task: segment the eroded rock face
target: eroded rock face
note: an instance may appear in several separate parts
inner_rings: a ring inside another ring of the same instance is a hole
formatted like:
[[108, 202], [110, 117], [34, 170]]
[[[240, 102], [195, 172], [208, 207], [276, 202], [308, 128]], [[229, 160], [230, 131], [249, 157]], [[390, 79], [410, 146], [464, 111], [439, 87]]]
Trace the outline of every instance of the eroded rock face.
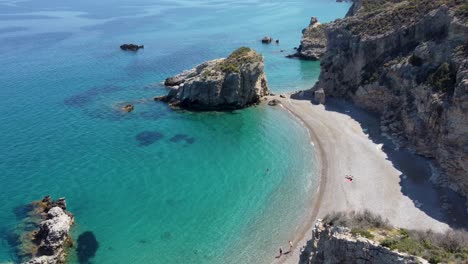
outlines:
[[30, 237], [31, 241], [24, 241], [22, 246], [30, 251], [29, 253], [32, 257], [31, 259], [22, 263], [33, 264], [45, 264], [66, 263], [66, 250], [71, 244], [70, 229], [74, 221], [73, 215], [65, 211], [66, 207], [65, 199], [62, 198], [56, 201], [52, 201], [50, 197], [46, 197], [41, 201], [36, 204], [35, 214], [39, 214], [45, 219], [39, 223], [38, 229], [31, 232], [31, 234], [26, 234], [26, 237]]
[[310, 60], [319, 60], [325, 52], [327, 45], [327, 41], [325, 33], [325, 26], [319, 23], [316, 17], [312, 17], [309, 26], [303, 30], [303, 34], [300, 45], [295, 54], [287, 56], [290, 57], [297, 57], [301, 59]]
[[165, 85], [170, 87], [170, 91], [167, 96], [156, 97], [155, 100], [167, 102], [173, 106], [179, 106], [187, 109], [210, 110], [236, 109], [245, 107], [259, 102], [260, 98], [268, 94], [267, 80], [264, 71], [264, 66], [263, 57], [252, 49], [243, 47], [235, 51], [226, 59], [217, 59], [203, 63], [192, 69], [175, 76], [166, 79]]
[[301, 264], [317, 264], [360, 263], [392, 264], [401, 263], [409, 263], [413, 264], [424, 262], [421, 258], [397, 252], [381, 246], [377, 243], [366, 238], [353, 236], [348, 228], [339, 226], [327, 226], [318, 219], [312, 231], [312, 238], [308, 243], [309, 247], [301, 254]]
[[315, 89], [322, 88], [327, 96], [348, 98], [361, 107], [381, 114], [381, 129], [399, 145], [408, 147], [417, 153], [433, 159], [441, 170], [441, 177], [436, 180], [467, 196], [468, 192], [468, 26], [468, 15], [461, 2], [454, 0], [419, 0], [415, 1], [403, 0], [373, 0], [371, 1], [355, 1], [349, 17], [334, 22], [326, 26], [325, 31], [328, 42], [326, 52], [321, 60], [321, 73]]

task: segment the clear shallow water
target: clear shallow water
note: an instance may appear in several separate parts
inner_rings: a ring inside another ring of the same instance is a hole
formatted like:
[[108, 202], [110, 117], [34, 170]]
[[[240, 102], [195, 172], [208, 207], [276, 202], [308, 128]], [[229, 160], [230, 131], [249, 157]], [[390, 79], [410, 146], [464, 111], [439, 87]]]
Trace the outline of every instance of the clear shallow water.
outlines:
[[[290, 91], [310, 87], [319, 74], [319, 63], [284, 59], [299, 42], [301, 29], [308, 24], [311, 15], [318, 16], [321, 21], [328, 21], [344, 15], [349, 5], [326, 0], [304, 1], [83, 1], [77, 2], [51, 1], [45, 2], [0, 0], [0, 39], [2, 43], [0, 71], [0, 127], [2, 131], [0, 161], [0, 263], [14, 261], [13, 251], [5, 238], [18, 222], [13, 212], [14, 208], [48, 194], [58, 197], [65, 196], [77, 222], [73, 230], [75, 239], [85, 231], [92, 231], [100, 244], [92, 263], [177, 263], [188, 261], [195, 263], [270, 263], [280, 245], [284, 245], [303, 224], [311, 200], [307, 199], [317, 186], [313, 172], [313, 149], [308, 142], [307, 132], [282, 110], [265, 106], [227, 113], [193, 113], [172, 111], [162, 104], [152, 102], [151, 97], [166, 93], [160, 83], [164, 78], [209, 59], [226, 56], [235, 48], [246, 44], [264, 54], [269, 85], [274, 92]], [[126, 42], [145, 44], [145, 49], [134, 54], [121, 52], [117, 46]], [[280, 45], [261, 45], [258, 40], [266, 34], [280, 39]], [[135, 104], [135, 111], [124, 115], [118, 107], [129, 102]], [[75, 251], [71, 253], [71, 263], [78, 263]]]

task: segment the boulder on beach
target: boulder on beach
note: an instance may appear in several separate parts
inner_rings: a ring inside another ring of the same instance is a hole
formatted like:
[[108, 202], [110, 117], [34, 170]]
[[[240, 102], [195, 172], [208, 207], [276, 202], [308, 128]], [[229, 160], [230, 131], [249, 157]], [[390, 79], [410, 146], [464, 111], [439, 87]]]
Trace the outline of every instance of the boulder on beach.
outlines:
[[129, 44], [124, 44], [120, 46], [121, 49], [127, 51], [138, 51], [139, 49], [143, 49], [144, 47], [143, 45]]
[[241, 47], [232, 53], [228, 58], [217, 59], [203, 63], [190, 70], [185, 71], [180, 74], [166, 79], [164, 84], [170, 88], [169, 94], [163, 96], [155, 97], [154, 100], [166, 102], [170, 105], [195, 110], [213, 110], [236, 109], [243, 108], [259, 102], [262, 97], [268, 95], [267, 79], [264, 70], [264, 63], [262, 55], [251, 49], [246, 47]]
[[277, 99], [274, 99], [270, 101], [268, 103], [269, 106], [275, 106], [281, 103], [281, 101]]
[[314, 91], [314, 98], [317, 103], [321, 104], [325, 104], [326, 100], [326, 98], [324, 89], [318, 89]]

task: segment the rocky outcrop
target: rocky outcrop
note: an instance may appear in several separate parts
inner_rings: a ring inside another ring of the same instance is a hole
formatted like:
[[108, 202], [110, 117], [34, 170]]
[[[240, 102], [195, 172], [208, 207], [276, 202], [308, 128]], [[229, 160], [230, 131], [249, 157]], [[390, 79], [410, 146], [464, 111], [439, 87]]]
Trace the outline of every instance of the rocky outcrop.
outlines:
[[314, 99], [317, 103], [321, 104], [325, 104], [326, 100], [326, 98], [325, 93], [323, 89], [318, 89], [314, 91]]
[[289, 55], [286, 57], [296, 57], [301, 59], [310, 60], [319, 60], [325, 52], [327, 46], [327, 42], [325, 34], [325, 26], [319, 23], [316, 17], [312, 17], [309, 26], [303, 30], [303, 34], [300, 45], [295, 54]]
[[381, 131], [389, 136], [399, 145], [408, 147], [417, 153], [433, 159], [442, 172], [436, 181], [447, 185], [463, 194], [468, 196], [468, 7], [463, 1], [451, 0], [372, 0], [364, 1], [356, 0], [347, 18], [328, 24], [324, 29], [328, 41], [327, 50], [321, 60], [321, 71], [319, 80], [313, 89], [323, 89], [327, 96], [347, 98], [363, 108], [381, 114]]
[[321, 264], [350, 263], [368, 263], [385, 264], [408, 263], [428, 263], [424, 260], [417, 257], [393, 251], [388, 248], [381, 246], [376, 242], [358, 235], [353, 235], [350, 229], [342, 226], [328, 226], [318, 219], [312, 231], [312, 238], [308, 243], [308, 247], [301, 253], [301, 264]]
[[125, 105], [123, 108], [122, 106], [122, 110], [128, 112], [132, 112], [134, 109], [134, 105], [130, 104]]
[[66, 211], [66, 203], [64, 198], [54, 201], [47, 195], [43, 200], [33, 203], [33, 205], [30, 217], [38, 217], [43, 219], [36, 227], [33, 231], [23, 236], [30, 239], [23, 239], [22, 248], [22, 252], [27, 254], [32, 258], [22, 263], [33, 264], [46, 264], [65, 263], [67, 254], [66, 250], [70, 247], [72, 243], [70, 235], [70, 228], [74, 221], [73, 215]]
[[167, 102], [172, 106], [176, 106], [188, 109], [203, 110], [239, 109], [259, 102], [260, 98], [268, 94], [267, 80], [264, 71], [264, 64], [262, 56], [250, 48], [242, 47], [235, 51], [227, 59], [218, 59], [206, 62], [180, 74], [166, 79], [165, 85], [170, 87], [170, 92], [165, 96], [156, 97], [155, 100]]
[[138, 51], [139, 49], [143, 49], [144, 47], [143, 45], [129, 44], [124, 44], [120, 46], [121, 49], [127, 51]]
[[262, 38], [261, 42], [265, 44], [270, 44], [273, 40], [273, 38], [271, 37], [264, 36], [266, 37]]

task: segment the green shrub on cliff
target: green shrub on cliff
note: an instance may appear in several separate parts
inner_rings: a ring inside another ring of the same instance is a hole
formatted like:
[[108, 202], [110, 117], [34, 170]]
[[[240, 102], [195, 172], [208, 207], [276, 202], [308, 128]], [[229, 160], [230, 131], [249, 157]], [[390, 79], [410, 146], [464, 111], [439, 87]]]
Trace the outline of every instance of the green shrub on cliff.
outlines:
[[354, 34], [362, 34], [370, 36], [384, 33], [399, 29], [405, 25], [412, 24], [417, 22], [431, 11], [436, 9], [444, 5], [448, 6], [459, 18], [466, 19], [468, 16], [468, 5], [465, 0], [364, 0], [363, 5], [362, 12], [359, 12], [358, 17], [361, 17], [361, 20], [349, 23], [351, 32]]
[[373, 239], [374, 237], [374, 236], [369, 230], [363, 229], [352, 229], [351, 232], [351, 234], [355, 236], [358, 235], [369, 239]]
[[419, 256], [427, 260], [431, 263], [438, 263], [442, 262], [455, 263], [463, 263], [461, 261], [468, 259], [468, 233], [465, 231], [448, 231], [442, 235], [431, 231], [420, 231], [400, 229], [399, 232], [390, 235], [380, 242], [380, 244], [393, 250], [396, 250]]
[[390, 226], [387, 220], [366, 210], [362, 212], [336, 212], [326, 215], [322, 221], [329, 225], [350, 227], [352, 235], [365, 237], [373, 240], [377, 242], [382, 246], [395, 250], [424, 258], [431, 263], [464, 263], [468, 258], [468, 232], [463, 230], [451, 230], [444, 233], [436, 233], [432, 231], [421, 231], [402, 229], [396, 229]]
[[442, 63], [435, 72], [430, 75], [428, 80], [431, 85], [437, 90], [435, 91], [446, 92], [451, 92], [453, 89], [456, 81], [456, 77], [448, 63]]
[[240, 71], [240, 66], [246, 63], [249, 63], [260, 62], [262, 59], [261, 55], [260, 55], [250, 48], [246, 47], [242, 47], [238, 49], [237, 49], [222, 62], [218, 65], [218, 69], [224, 72], [234, 72], [239, 73]]

